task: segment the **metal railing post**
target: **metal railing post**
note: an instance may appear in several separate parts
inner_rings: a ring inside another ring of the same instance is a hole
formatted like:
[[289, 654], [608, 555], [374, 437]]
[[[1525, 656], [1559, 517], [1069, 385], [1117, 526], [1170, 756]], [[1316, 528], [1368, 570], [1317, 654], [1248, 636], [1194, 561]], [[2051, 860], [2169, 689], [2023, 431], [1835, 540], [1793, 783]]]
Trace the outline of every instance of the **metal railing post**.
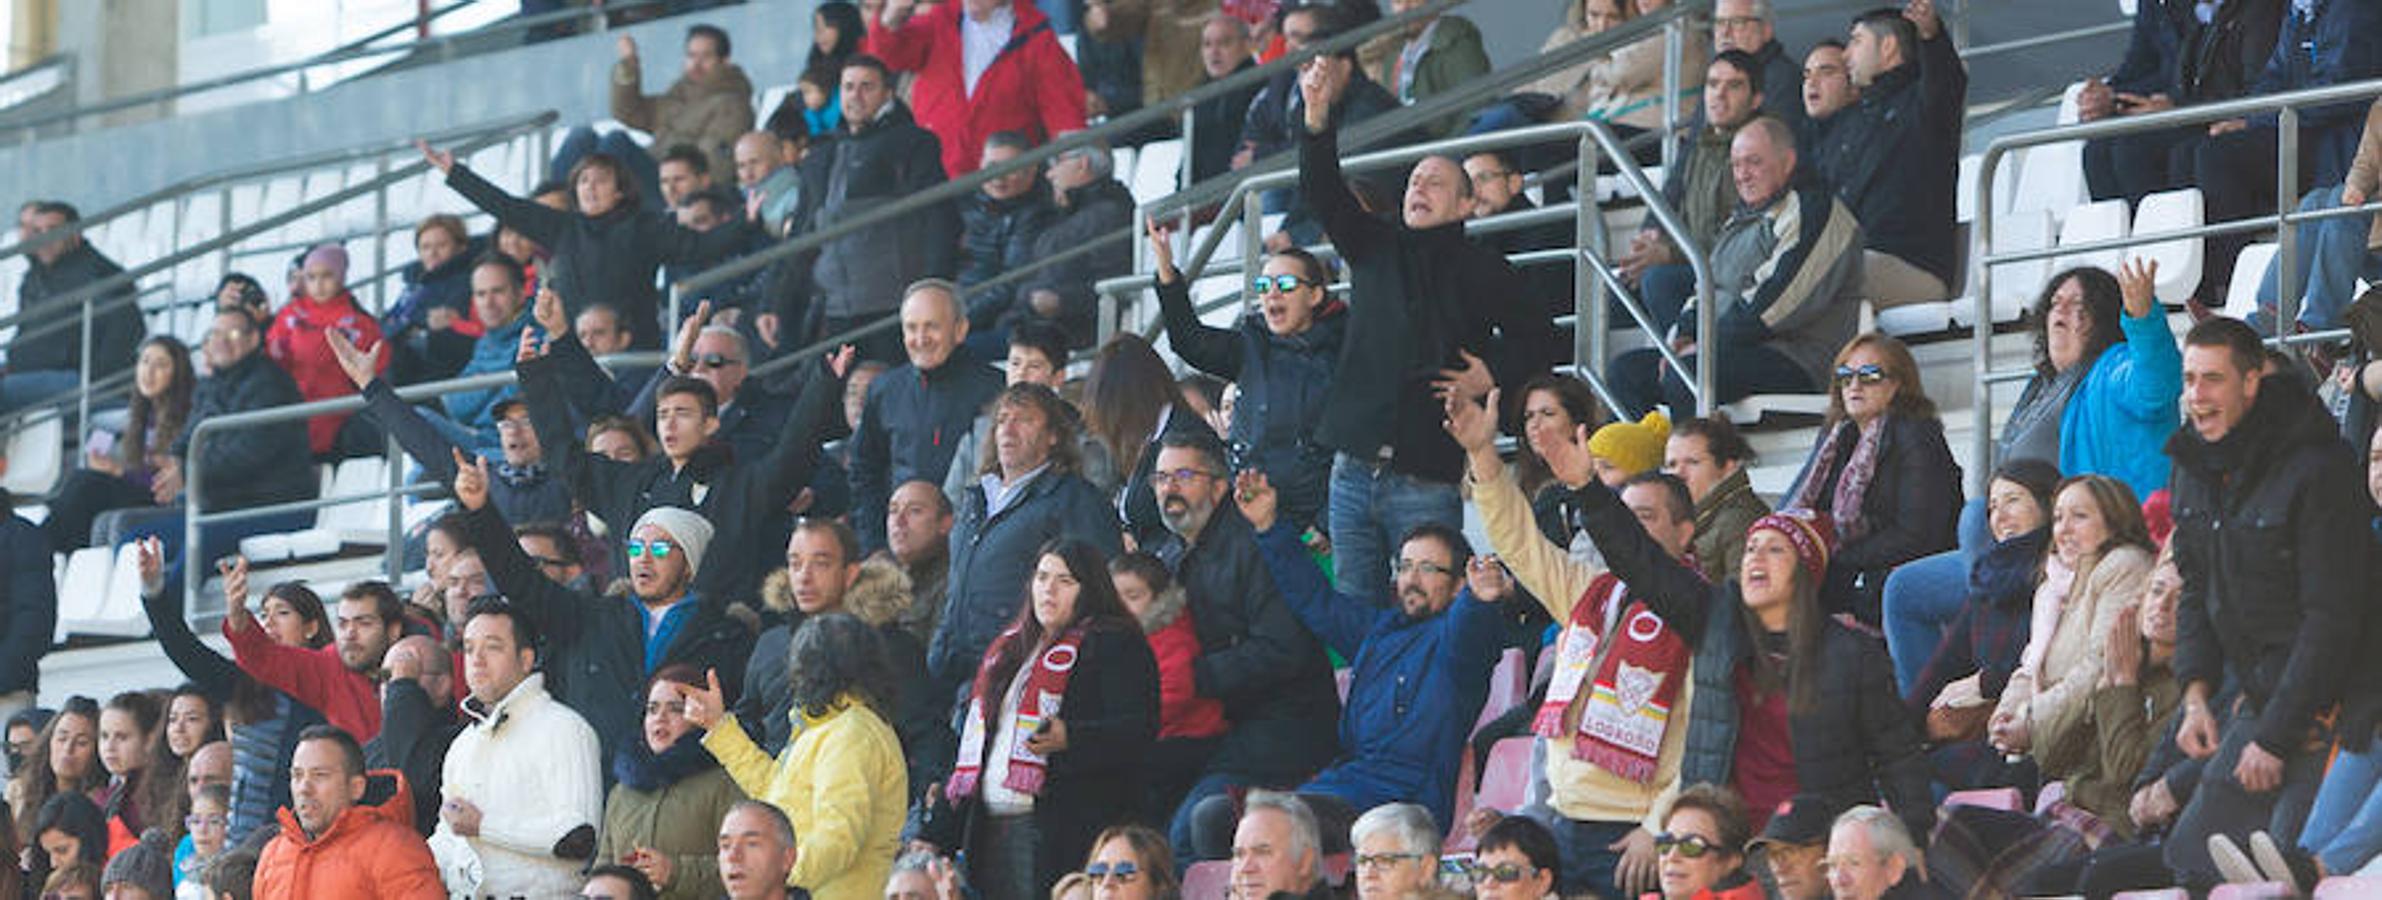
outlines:
[[2278, 228], [2277, 250], [2274, 263], [2277, 279], [2275, 330], [2277, 334], [2288, 334], [2296, 320], [2299, 302], [2299, 283], [2297, 230], [2290, 216], [2296, 211], [2298, 194], [2299, 144], [2298, 113], [2294, 107], [2286, 106], [2278, 111], [2278, 152], [2275, 187]]
[[[1574, 362], [1600, 375], [1606, 371], [1609, 321], [1602, 285], [1593, 275], [1584, 259], [1574, 263], [1573, 284], [1575, 304]], [[1577, 166], [1573, 201], [1575, 248], [1605, 252], [1602, 240], [1603, 216], [1596, 203], [1596, 174], [1599, 170], [1598, 149], [1592, 135], [1583, 133], [1577, 140]]]
[[77, 400], [78, 408], [77, 428], [89, 428], [91, 393], [89, 389], [93, 362], [92, 336], [93, 328], [93, 305], [96, 295], [87, 293], [81, 300], [79, 341], [80, 347]]
[[1188, 106], [1182, 111], [1180, 128], [1183, 151], [1179, 164], [1176, 191], [1187, 190], [1193, 185], [1195, 177], [1194, 163], [1196, 156], [1194, 151], [1196, 139], [1195, 106]]
[[404, 508], [400, 498], [403, 494], [406, 456], [400, 443], [392, 433], [384, 436], [386, 446], [386, 522], [387, 528], [383, 569], [386, 580], [392, 586], [400, 582], [403, 570], [404, 552]]
[[[1253, 275], [1261, 270], [1265, 249], [1263, 229], [1264, 192], [1252, 190], [1242, 197], [1242, 270], [1244, 275]], [[1250, 293], [1250, 279], [1244, 277], [1236, 287], [1235, 292], [1240, 298], [1238, 309], [1246, 310], [1256, 298]], [[1190, 286], [1191, 273], [1186, 271], [1186, 287]]]
[[1660, 143], [1660, 158], [1667, 174], [1674, 165], [1677, 142], [1670, 137], [1677, 134], [1679, 126], [1679, 98], [1681, 90], [1685, 31], [1685, 19], [1673, 19], [1664, 26], [1663, 92], [1662, 107], [1662, 132], [1664, 136]]
[[[389, 155], [384, 153], [375, 162], [375, 180], [378, 185], [374, 194], [374, 233], [372, 243], [374, 270], [379, 271], [387, 268], [387, 240], [389, 225], [388, 179]], [[387, 313], [386, 278], [375, 278], [372, 288], [375, 316]]]
[[2002, 146], [1990, 146], [1981, 159], [1979, 180], [1975, 188], [1972, 261], [1975, 285], [1972, 295], [1971, 354], [1975, 361], [1972, 380], [1973, 402], [1972, 464], [1966, 472], [1969, 496], [1985, 496], [1994, 466], [1992, 431], [1991, 343], [1994, 307], [1992, 250], [1995, 211], [1992, 203], [1995, 171], [2007, 152]]

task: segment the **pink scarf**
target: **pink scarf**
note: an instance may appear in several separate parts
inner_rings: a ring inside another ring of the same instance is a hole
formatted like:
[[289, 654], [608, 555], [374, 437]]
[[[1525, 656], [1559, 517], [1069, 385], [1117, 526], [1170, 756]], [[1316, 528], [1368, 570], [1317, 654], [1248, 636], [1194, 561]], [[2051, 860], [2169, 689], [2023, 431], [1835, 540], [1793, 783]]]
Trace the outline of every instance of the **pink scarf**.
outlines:
[[[1840, 456], [1849, 452], [1830, 498], [1829, 513], [1834, 522], [1839, 543], [1850, 543], [1866, 535], [1868, 523], [1862, 519], [1862, 505], [1867, 491], [1874, 479], [1879, 447], [1890, 413], [1873, 419], [1867, 424], [1832, 428], [1786, 509], [1817, 510], [1822, 488]], [[1847, 449], [1848, 432], [1856, 435]]]

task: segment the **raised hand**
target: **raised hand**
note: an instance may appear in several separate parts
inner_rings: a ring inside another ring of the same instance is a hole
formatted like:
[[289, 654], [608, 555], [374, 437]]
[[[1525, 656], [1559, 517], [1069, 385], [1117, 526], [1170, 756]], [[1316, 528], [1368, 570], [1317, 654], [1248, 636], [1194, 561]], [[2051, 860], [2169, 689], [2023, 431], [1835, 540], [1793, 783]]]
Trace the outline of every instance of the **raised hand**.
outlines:
[[1332, 107], [1344, 94], [1352, 78], [1353, 63], [1343, 57], [1327, 55], [1311, 59], [1300, 66], [1299, 86], [1304, 104], [1305, 124], [1310, 132], [1320, 133], [1328, 126]]
[[437, 150], [430, 146], [425, 140], [418, 139], [414, 142], [423, 155], [426, 162], [443, 174], [450, 174], [456, 163], [455, 155], [450, 151]]
[[144, 537], [133, 543], [144, 596], [160, 595], [164, 590], [162, 541], [157, 537], [153, 535]]
[[1262, 472], [1252, 468], [1241, 472], [1235, 479], [1235, 498], [1239, 509], [1255, 530], [1261, 532], [1269, 530], [1278, 516], [1279, 495]]
[[1588, 426], [1584, 424], [1575, 427], [1571, 440], [1555, 441], [1545, 448], [1535, 448], [1556, 477], [1567, 485], [1575, 487], [1583, 486], [1595, 478], [1594, 458], [1588, 449], [1590, 432]]
[[824, 362], [829, 372], [839, 381], [844, 379], [849, 375], [856, 356], [856, 347], [850, 344], [840, 345], [836, 351], [824, 358]]
[[1493, 554], [1472, 556], [1467, 565], [1467, 585], [1477, 600], [1492, 604], [1501, 602], [1514, 593], [1514, 580], [1499, 558]]
[[516, 355], [516, 364], [526, 363], [545, 356], [544, 342], [535, 329], [523, 329], [517, 344]]
[[621, 61], [633, 61], [638, 59], [638, 49], [635, 39], [631, 36], [624, 33], [619, 36], [616, 41], [616, 57]]
[[2128, 686], [2136, 684], [2144, 653], [2139, 622], [2140, 605], [2129, 605], [2120, 610], [2108, 637], [2102, 683], [2111, 686]]
[[360, 392], [376, 377], [377, 362], [381, 348], [378, 344], [369, 352], [358, 349], [344, 333], [336, 329], [329, 329], [325, 331], [326, 340], [339, 368]]
[[1459, 349], [1459, 356], [1465, 367], [1441, 369], [1433, 383], [1435, 393], [1443, 397], [1455, 392], [1467, 399], [1477, 399], [1487, 396], [1494, 388], [1493, 376], [1484, 361], [1467, 350]]
[[707, 730], [717, 725], [725, 716], [724, 694], [718, 679], [716, 669], [706, 671], [708, 688], [696, 688], [685, 685], [673, 686], [684, 706], [685, 717], [692, 723]]
[[709, 322], [712, 310], [711, 301], [705, 300], [699, 303], [693, 315], [683, 322], [675, 341], [671, 361], [673, 369], [680, 374], [692, 374], [694, 362], [693, 357], [694, 347], [702, 330]]
[[489, 475], [486, 460], [475, 457], [468, 457], [459, 448], [451, 450], [456, 469], [452, 491], [458, 503], [468, 510], [477, 511], [485, 507], [489, 497]]
[[[1933, 41], [1941, 32], [1941, 20], [1932, 0], [1910, 0], [1904, 10], [1904, 16], [1915, 25], [1921, 39], [1927, 41]], [[1904, 52], [1907, 56], [1916, 52], [1918, 48], [1904, 48]]]
[[2117, 274], [2125, 311], [2129, 317], [2140, 318], [2149, 314], [2156, 302], [2155, 289], [2158, 265], [2155, 260], [2139, 257], [2128, 260], [2122, 264]]
[[535, 322], [553, 338], [570, 332], [570, 326], [562, 299], [549, 283], [541, 285], [533, 303], [532, 311]]
[[1179, 280], [1181, 273], [1175, 268], [1171, 240], [1176, 230], [1171, 223], [1162, 221], [1155, 216], [1147, 216], [1145, 220], [1145, 231], [1151, 250], [1155, 274], [1159, 283], [1172, 284]]
[[227, 623], [232, 630], [241, 631], [261, 627], [247, 604], [250, 563], [242, 556], [235, 555], [218, 562], [217, 567], [222, 579], [222, 587], [226, 602]]
[[[1497, 423], [1486, 407], [1459, 392], [1443, 391], [1441, 395], [1445, 417], [1443, 425], [1459, 446], [1469, 453], [1494, 452], [1494, 443], [1497, 432]], [[1493, 387], [1487, 392], [1487, 403], [1493, 408], [1501, 398], [1501, 391]]]

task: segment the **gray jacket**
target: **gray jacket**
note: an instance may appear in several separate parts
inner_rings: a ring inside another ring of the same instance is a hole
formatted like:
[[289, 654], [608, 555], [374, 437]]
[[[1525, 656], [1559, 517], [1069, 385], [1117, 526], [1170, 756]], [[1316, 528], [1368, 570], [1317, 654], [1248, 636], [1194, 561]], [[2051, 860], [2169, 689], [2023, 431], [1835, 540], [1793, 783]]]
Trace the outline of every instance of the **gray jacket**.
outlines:
[[[1809, 168], [1799, 169], [1793, 182], [1774, 199], [1758, 207], [1739, 206], [1724, 225], [1709, 255], [1715, 283], [1717, 341], [1733, 346], [1766, 345], [1794, 360], [1817, 384], [1824, 383], [1833, 356], [1858, 329], [1859, 306], [1854, 295], [1862, 276], [1862, 230], [1850, 211]], [[1695, 334], [1695, 301], [1690, 299], [1677, 326], [1681, 334]]]

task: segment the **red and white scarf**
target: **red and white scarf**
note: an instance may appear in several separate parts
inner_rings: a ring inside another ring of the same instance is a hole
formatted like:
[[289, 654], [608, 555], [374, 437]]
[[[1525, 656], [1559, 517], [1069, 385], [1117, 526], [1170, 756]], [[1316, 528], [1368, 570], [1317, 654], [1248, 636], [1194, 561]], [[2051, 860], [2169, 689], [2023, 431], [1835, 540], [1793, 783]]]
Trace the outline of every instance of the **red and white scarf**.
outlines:
[[[1679, 633], [1642, 602], [1627, 599], [1627, 586], [1609, 572], [1594, 580], [1572, 610], [1561, 639], [1555, 670], [1546, 699], [1533, 719], [1532, 732], [1548, 739], [1564, 737], [1567, 714], [1586, 683], [1589, 695], [1572, 731], [1574, 757], [1636, 782], [1651, 783], [1655, 777], [1662, 740], [1693, 653]], [[1606, 643], [1607, 632], [1618, 640]]]
[[[1069, 629], [1017, 676], [1027, 679], [1019, 698], [1004, 787], [1028, 795], [1038, 795], [1047, 775], [1047, 759], [1027, 748], [1028, 737], [1036, 733], [1045, 721], [1058, 716], [1081, 649], [1085, 629], [1079, 624]], [[988, 725], [997, 725], [997, 719], [989, 721], [984, 701], [989, 690], [1005, 693], [1007, 685], [991, 686], [993, 668], [1009, 644], [1018, 639], [1021, 630], [1014, 625], [993, 642], [979, 666], [967, 712], [956, 767], [946, 785], [947, 798], [957, 801], [974, 795], [980, 786]]]

